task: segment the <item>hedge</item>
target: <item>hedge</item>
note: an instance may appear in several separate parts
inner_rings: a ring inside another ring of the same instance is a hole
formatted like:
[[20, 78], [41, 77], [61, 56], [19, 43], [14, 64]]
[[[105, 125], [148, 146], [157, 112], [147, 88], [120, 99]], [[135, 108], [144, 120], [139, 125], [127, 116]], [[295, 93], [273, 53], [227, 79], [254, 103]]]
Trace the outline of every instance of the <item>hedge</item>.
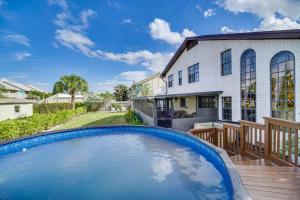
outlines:
[[[67, 110], [71, 110], [72, 109], [72, 105], [69, 103], [44, 103], [40, 104], [35, 104], [33, 107], [33, 112], [36, 113], [44, 114], [49, 113], [53, 113], [59, 111]], [[80, 108], [84, 106], [84, 104], [82, 103], [76, 103], [76, 108]]]
[[39, 114], [35, 113], [32, 117], [25, 118], [12, 120], [8, 120], [1, 122], [0, 123], [0, 141], [2, 141], [16, 138], [24, 136], [29, 135], [35, 134], [44, 130], [47, 130], [55, 126], [66, 122], [71, 118], [75, 116], [85, 112], [86, 111], [82, 108], [78, 108], [80, 109], [72, 110], [66, 110], [60, 111], [53, 113], [43, 114]]
[[129, 108], [125, 114], [125, 116], [124, 116], [126, 121], [131, 124], [138, 125], [142, 125], [143, 123], [139, 116], [131, 109]]

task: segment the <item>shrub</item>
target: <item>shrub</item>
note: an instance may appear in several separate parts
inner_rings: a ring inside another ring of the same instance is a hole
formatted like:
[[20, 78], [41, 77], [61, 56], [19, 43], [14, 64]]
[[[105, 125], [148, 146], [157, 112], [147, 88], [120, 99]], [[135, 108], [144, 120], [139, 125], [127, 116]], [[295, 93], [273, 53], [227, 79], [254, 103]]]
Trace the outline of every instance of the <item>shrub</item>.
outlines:
[[[44, 114], [57, 112], [58, 111], [68, 110], [72, 110], [72, 105], [69, 103], [44, 103], [40, 104], [35, 104], [33, 108], [33, 112], [36, 113]], [[84, 103], [76, 103], [76, 108], [80, 108], [84, 107]]]
[[125, 114], [125, 119], [128, 123], [133, 124], [139, 125], [144, 123], [142, 121], [140, 118], [132, 109], [128, 109], [126, 113]]
[[16, 138], [21, 137], [27, 135], [31, 135], [48, 129], [55, 126], [66, 122], [71, 118], [86, 111], [82, 108], [79, 108], [75, 110], [65, 110], [52, 113], [43, 114], [35, 113], [32, 117], [12, 120], [8, 120], [1, 122], [0, 123], [0, 141]]
[[104, 103], [100, 97], [96, 95], [89, 95], [85, 103], [86, 108], [88, 112], [100, 111], [99, 110], [104, 106]]
[[122, 111], [122, 108], [120, 104], [113, 103], [111, 106], [111, 108], [114, 108], [116, 112], [117, 111]]

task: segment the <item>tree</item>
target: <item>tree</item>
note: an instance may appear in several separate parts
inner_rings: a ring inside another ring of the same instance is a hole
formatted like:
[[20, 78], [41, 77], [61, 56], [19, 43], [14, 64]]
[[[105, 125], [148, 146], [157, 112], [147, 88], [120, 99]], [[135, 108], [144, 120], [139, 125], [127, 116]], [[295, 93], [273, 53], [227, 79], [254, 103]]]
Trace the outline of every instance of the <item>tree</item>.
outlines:
[[87, 81], [79, 76], [73, 74], [68, 76], [63, 76], [54, 84], [53, 91], [54, 94], [64, 92], [68, 93], [71, 97], [71, 100], [72, 108], [75, 109], [75, 97], [76, 93], [79, 93], [88, 92], [88, 85]]
[[120, 84], [114, 87], [114, 92], [113, 94], [116, 101], [127, 101], [128, 99], [128, 87], [124, 85]]
[[100, 93], [99, 95], [102, 99], [103, 97], [103, 102], [108, 102], [112, 101], [114, 96], [112, 96], [114, 95], [108, 92], [104, 92], [106, 93]]
[[4, 89], [5, 88], [0, 85], [0, 97], [3, 97]]
[[149, 84], [144, 84], [142, 85], [141, 86], [141, 90], [140, 91], [142, 96], [147, 96], [151, 95], [151, 88]]
[[41, 92], [32, 90], [32, 91], [29, 92], [28, 96], [29, 97], [27, 98], [40, 100], [43, 99], [47, 98], [52, 95], [49, 93]]

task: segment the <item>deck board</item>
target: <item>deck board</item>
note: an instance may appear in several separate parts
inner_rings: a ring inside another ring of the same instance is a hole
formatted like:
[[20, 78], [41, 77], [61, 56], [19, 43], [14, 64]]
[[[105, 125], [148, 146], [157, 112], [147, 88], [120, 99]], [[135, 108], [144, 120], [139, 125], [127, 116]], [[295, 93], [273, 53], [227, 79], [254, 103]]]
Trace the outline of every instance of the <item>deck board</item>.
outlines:
[[260, 159], [253, 160], [245, 157], [239, 156], [232, 156], [231, 159], [235, 165], [241, 177], [242, 181], [253, 200], [279, 199], [294, 200], [300, 200], [300, 169], [293, 167], [281, 167], [273, 164], [273, 163]]

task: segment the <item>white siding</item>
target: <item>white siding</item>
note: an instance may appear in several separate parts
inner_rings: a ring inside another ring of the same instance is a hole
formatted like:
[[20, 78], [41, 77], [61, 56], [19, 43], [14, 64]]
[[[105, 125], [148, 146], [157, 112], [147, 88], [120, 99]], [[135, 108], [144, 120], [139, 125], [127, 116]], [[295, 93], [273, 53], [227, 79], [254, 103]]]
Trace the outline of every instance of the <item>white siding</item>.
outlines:
[[[33, 104], [0, 104], [0, 121], [6, 120], [9, 119], [14, 119], [24, 117], [28, 117], [32, 116], [33, 112]], [[15, 106], [20, 106], [20, 112], [18, 113], [15, 112]]]
[[[263, 117], [271, 115], [270, 92], [270, 60], [278, 52], [287, 50], [292, 52], [295, 56], [296, 84], [295, 92], [296, 90], [296, 121], [300, 121], [300, 40], [227, 40], [221, 41], [199, 41], [198, 45], [188, 51], [185, 50], [166, 75], [166, 79], [170, 74], [174, 74], [174, 87], [168, 89], [168, 94], [174, 94], [198, 92], [223, 91], [219, 100], [219, 116], [222, 117], [222, 105], [221, 96], [232, 96], [232, 121], [239, 121], [241, 118], [240, 93], [240, 58], [242, 53], [246, 50], [250, 48], [254, 49], [256, 53], [256, 74], [257, 88], [256, 92], [257, 98], [257, 105], [256, 112], [257, 122], [263, 122]], [[220, 53], [228, 49], [232, 49], [232, 74], [227, 76], [220, 76], [221, 72]], [[199, 82], [192, 83], [188, 83], [188, 79], [187, 68], [195, 63], [199, 63]], [[182, 86], [178, 86], [178, 76], [177, 72], [182, 69], [183, 77], [183, 82]]]

